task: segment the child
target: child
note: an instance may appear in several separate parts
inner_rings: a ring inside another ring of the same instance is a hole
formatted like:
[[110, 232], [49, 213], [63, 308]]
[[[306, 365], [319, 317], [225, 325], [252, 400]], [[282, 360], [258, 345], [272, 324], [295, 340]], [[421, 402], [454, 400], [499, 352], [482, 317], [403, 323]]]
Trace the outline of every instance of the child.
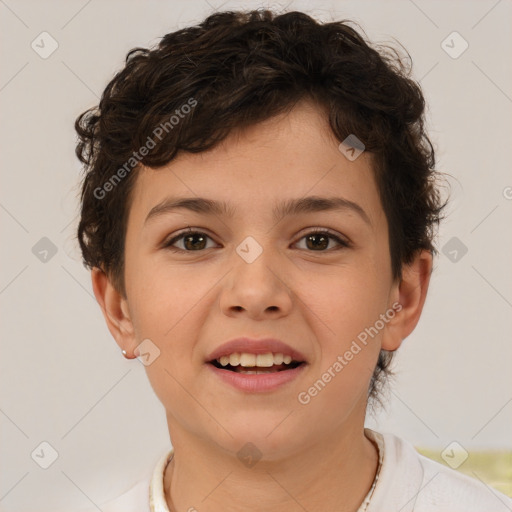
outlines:
[[414, 329], [421, 315], [432, 269], [434, 235], [444, 206], [437, 188], [434, 151], [424, 130], [424, 99], [420, 87], [408, 77], [398, 56], [374, 50], [345, 22], [320, 23], [299, 11], [278, 15], [268, 11], [215, 13], [199, 25], [167, 34], [153, 50], [137, 48], [128, 54], [125, 68], [108, 84], [98, 107], [83, 113], [75, 122], [80, 139], [76, 152], [85, 167], [78, 237], [86, 266], [91, 269], [93, 289], [111, 333], [127, 358], [140, 357], [156, 395], [164, 405], [173, 449], [162, 456], [153, 473], [124, 495], [101, 507], [103, 511], [216, 511], [487, 512], [512, 509], [512, 500], [480, 483], [419, 455], [405, 440], [363, 428], [367, 407], [379, 401], [394, 351]]

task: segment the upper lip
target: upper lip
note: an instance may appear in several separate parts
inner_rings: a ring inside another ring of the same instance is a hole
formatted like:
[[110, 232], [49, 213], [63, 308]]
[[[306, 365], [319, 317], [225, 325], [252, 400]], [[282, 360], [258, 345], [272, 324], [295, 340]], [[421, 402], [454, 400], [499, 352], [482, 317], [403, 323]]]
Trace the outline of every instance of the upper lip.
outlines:
[[207, 356], [207, 363], [224, 356], [228, 356], [234, 353], [267, 354], [268, 353], [280, 353], [291, 356], [293, 361], [301, 362], [305, 362], [305, 356], [297, 350], [291, 347], [282, 341], [273, 338], [253, 339], [246, 337], [241, 337], [229, 341], [218, 347]]

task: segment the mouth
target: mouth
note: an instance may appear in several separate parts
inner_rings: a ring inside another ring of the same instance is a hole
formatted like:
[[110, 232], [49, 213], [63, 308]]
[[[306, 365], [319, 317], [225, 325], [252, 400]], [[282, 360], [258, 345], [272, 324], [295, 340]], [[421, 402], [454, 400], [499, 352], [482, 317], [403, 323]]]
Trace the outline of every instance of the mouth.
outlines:
[[273, 364], [270, 366], [259, 366], [255, 365], [251, 366], [242, 366], [241, 364], [233, 365], [229, 363], [222, 365], [219, 360], [213, 360], [208, 363], [221, 370], [238, 373], [247, 374], [263, 374], [274, 373], [292, 370], [298, 367], [306, 364], [305, 361], [290, 361], [289, 363]]
[[232, 353], [206, 362], [207, 365], [217, 377], [226, 384], [235, 388], [239, 391], [250, 394], [268, 392], [275, 392], [283, 386], [287, 385], [299, 377], [305, 370], [307, 362], [292, 359], [290, 355], [267, 353], [262, 354], [242, 353]]

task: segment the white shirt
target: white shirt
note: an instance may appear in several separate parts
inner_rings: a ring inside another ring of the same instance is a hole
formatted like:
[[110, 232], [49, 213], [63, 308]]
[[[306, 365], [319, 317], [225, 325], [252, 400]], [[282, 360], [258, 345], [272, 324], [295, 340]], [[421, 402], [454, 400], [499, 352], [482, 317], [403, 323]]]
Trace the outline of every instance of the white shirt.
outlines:
[[[410, 443], [389, 433], [382, 434], [369, 429], [365, 429], [366, 436], [378, 445], [380, 465], [374, 486], [370, 491], [357, 512], [512, 512], [512, 499], [481, 482], [431, 460], [419, 454]], [[170, 512], [166, 503], [163, 487], [163, 477], [165, 468], [173, 453], [171, 448], [158, 462], [152, 475], [138, 483], [124, 494], [104, 504], [99, 505], [103, 512]]]

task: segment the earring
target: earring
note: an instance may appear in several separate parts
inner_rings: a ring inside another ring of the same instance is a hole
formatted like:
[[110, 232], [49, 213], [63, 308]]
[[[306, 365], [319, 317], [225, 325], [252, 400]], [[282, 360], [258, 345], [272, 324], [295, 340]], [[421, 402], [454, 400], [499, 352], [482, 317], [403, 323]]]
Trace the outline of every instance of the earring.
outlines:
[[123, 356], [127, 359], [131, 359], [131, 358], [127, 356], [127, 354], [126, 350], [123, 349], [122, 352]]

